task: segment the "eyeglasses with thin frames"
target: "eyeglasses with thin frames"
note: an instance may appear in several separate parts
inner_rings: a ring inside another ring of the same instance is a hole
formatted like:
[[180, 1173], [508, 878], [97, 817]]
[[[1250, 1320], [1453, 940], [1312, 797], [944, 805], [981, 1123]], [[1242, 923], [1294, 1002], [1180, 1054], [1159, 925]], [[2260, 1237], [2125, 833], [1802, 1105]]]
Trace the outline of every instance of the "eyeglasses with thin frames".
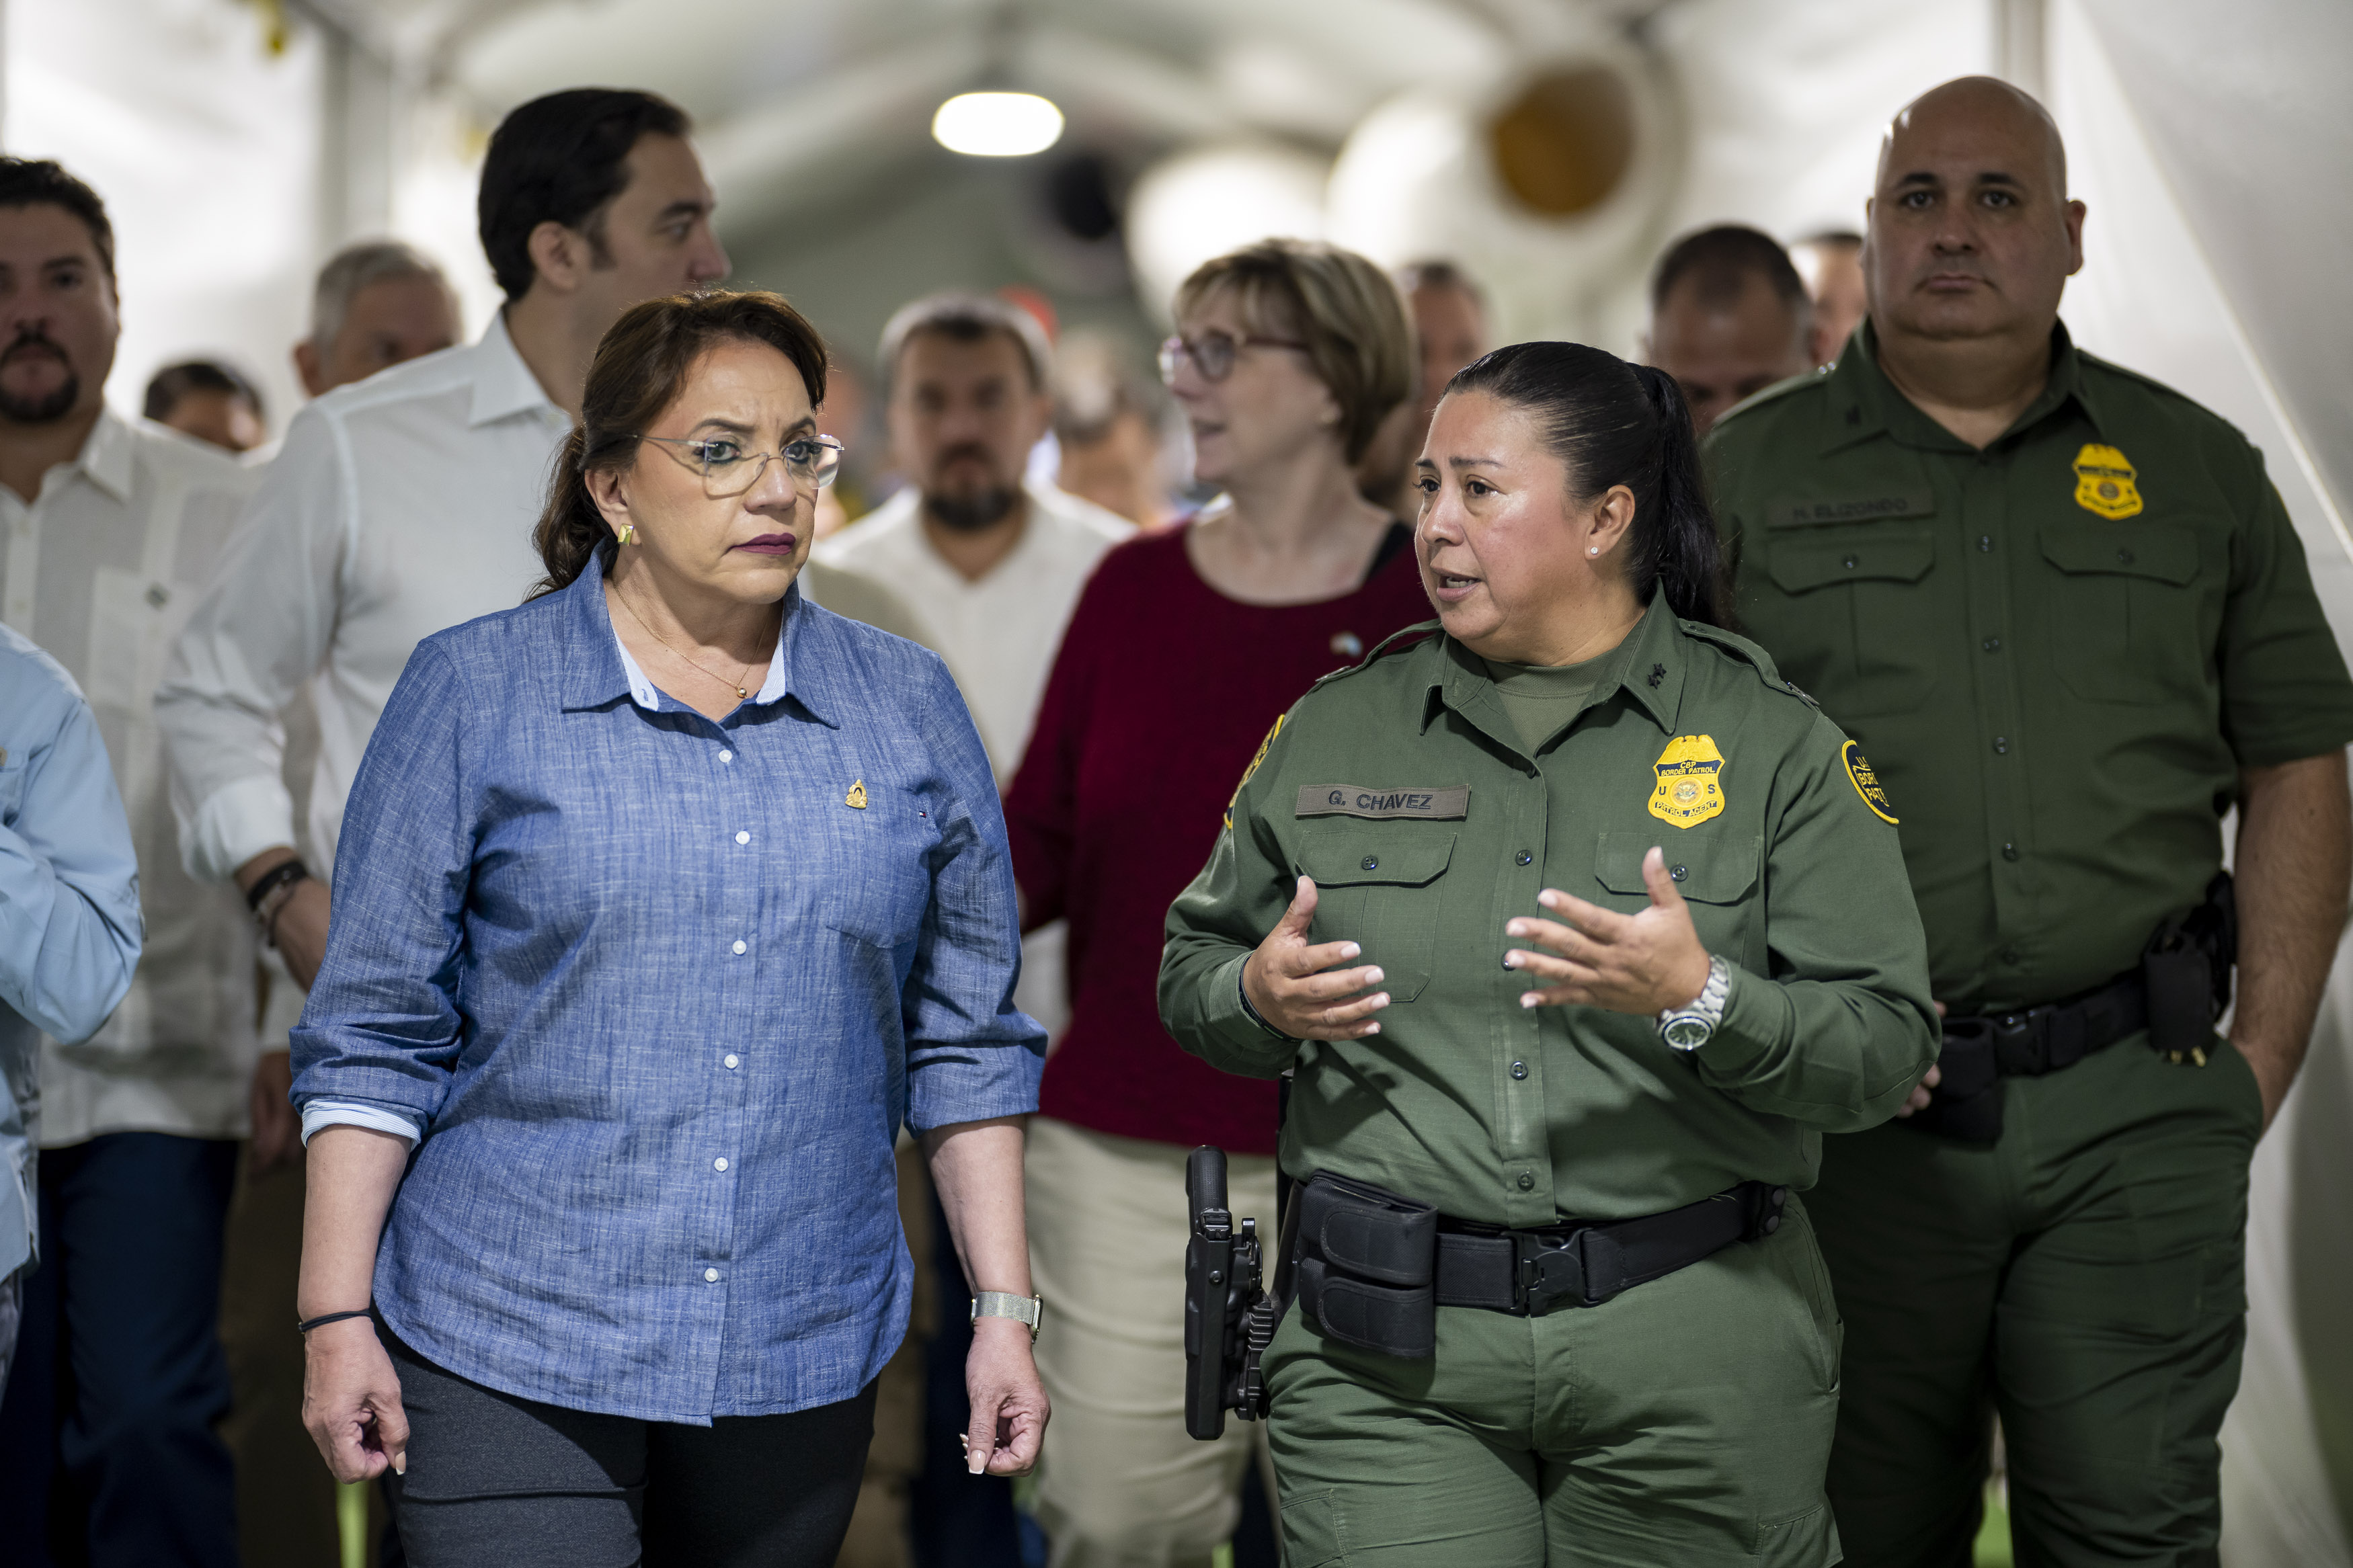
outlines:
[[786, 443], [779, 453], [752, 453], [733, 437], [668, 438], [640, 434], [638, 438], [670, 448], [705, 480], [706, 492], [715, 498], [743, 495], [757, 485], [769, 461], [780, 458], [797, 487], [814, 491], [830, 484], [837, 476], [845, 448], [839, 440], [825, 435], [800, 437]]
[[1173, 384], [1180, 364], [1189, 362], [1208, 382], [1221, 383], [1231, 374], [1241, 348], [1261, 346], [1305, 352], [1310, 346], [1304, 342], [1249, 333], [1238, 338], [1221, 331], [1210, 331], [1190, 340], [1181, 334], [1169, 336], [1159, 347], [1158, 363], [1164, 382]]

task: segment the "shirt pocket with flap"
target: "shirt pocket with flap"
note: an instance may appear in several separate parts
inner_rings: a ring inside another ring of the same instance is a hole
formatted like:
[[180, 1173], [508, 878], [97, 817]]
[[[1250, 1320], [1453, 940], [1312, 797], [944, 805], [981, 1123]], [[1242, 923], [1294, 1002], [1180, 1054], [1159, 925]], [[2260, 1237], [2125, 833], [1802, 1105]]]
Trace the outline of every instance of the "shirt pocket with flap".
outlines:
[[1362, 947], [1361, 963], [1379, 966], [1385, 973], [1379, 986], [1397, 1003], [1414, 1002], [1430, 981], [1440, 920], [1439, 900], [1458, 835], [1430, 825], [1351, 822], [1308, 829], [1302, 835], [1297, 851], [1299, 870], [1317, 883], [1318, 903], [1309, 939], [1315, 943], [1352, 940]]
[[[1928, 640], [1920, 635], [1926, 591], [1937, 557], [1931, 526], [1908, 517], [1863, 523], [1773, 528], [1764, 542], [1766, 574], [1780, 592], [1776, 601], [1741, 606], [1761, 641], [1771, 649], [1782, 672], [1841, 716], [1909, 712], [1929, 698], [1939, 678]], [[1933, 505], [1924, 492], [1920, 508]]]
[[1736, 963], [1752, 963], [1746, 941], [1762, 859], [1763, 838], [1760, 834], [1709, 833], [1704, 826], [1693, 837], [1668, 840], [1655, 829], [1604, 831], [1597, 837], [1594, 864], [1596, 880], [1615, 898], [1599, 901], [1629, 913], [1649, 906], [1649, 893], [1641, 869], [1647, 852], [1653, 846], [1662, 848], [1667, 870], [1688, 906], [1703, 945]]
[[2044, 522], [2038, 532], [2041, 553], [2058, 574], [2046, 605], [2047, 630], [2062, 682], [2077, 696], [2092, 700], [2147, 705], [2200, 696], [2207, 688], [2208, 651], [2200, 633], [2200, 552], [2197, 528], [2187, 522], [2110, 522], [2070, 520]]

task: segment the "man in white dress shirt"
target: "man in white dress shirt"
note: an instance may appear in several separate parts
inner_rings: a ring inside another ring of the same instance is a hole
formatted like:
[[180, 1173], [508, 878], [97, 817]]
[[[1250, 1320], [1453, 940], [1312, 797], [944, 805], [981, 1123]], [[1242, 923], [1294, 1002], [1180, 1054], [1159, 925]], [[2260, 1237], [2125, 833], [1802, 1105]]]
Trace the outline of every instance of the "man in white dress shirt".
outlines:
[[[156, 707], [169, 740], [183, 856], [197, 878], [235, 881], [262, 917], [296, 982], [307, 987], [323, 953], [329, 903], [326, 887], [346, 793], [383, 705], [417, 641], [435, 632], [520, 602], [543, 570], [532, 541], [551, 458], [575, 417], [588, 363], [604, 331], [633, 302], [719, 281], [729, 264], [709, 225], [714, 200], [690, 142], [685, 113], [650, 93], [591, 88], [552, 94], [514, 110], [491, 139], [478, 204], [481, 241], [507, 302], [478, 342], [411, 362], [320, 398], [297, 416], [224, 565], [174, 648]], [[322, 734], [307, 826], [317, 866], [298, 859], [290, 797], [282, 780], [280, 711], [303, 683], [311, 683]]]
[[70, 1046], [42, 1038], [38, 1076], [40, 1266], [26, 1281], [19, 1356], [0, 1411], [0, 1515], [8, 1561], [46, 1564], [48, 1541], [90, 1563], [234, 1563], [230, 1458], [213, 1429], [229, 1396], [216, 1326], [222, 1229], [254, 1062], [254, 930], [232, 892], [189, 879], [179, 861], [152, 696], [171, 640], [227, 544], [255, 475], [216, 447], [108, 410], [101, 397], [120, 334], [111, 229], [100, 197], [55, 163], [0, 160], [0, 619], [61, 664], [87, 695], [127, 815], [139, 870], [146, 951], [123, 999], [95, 1035]]

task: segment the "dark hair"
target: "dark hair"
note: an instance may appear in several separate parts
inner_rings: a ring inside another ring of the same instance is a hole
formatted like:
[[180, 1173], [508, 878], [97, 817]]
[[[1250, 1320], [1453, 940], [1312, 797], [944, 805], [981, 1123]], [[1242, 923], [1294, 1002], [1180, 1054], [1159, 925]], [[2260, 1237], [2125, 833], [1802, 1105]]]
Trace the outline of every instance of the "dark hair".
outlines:
[[577, 580], [599, 550], [608, 569], [616, 544], [612, 531], [588, 492], [587, 474], [628, 468], [636, 459], [642, 434], [681, 395], [695, 363], [705, 352], [727, 341], [765, 343], [784, 354], [801, 374], [813, 409], [825, 399], [827, 350], [817, 330], [777, 293], [757, 290], [670, 295], [642, 302], [627, 310], [600, 341], [586, 381], [579, 421], [560, 448], [552, 468], [548, 494], [533, 538], [548, 574], [530, 596], [561, 590]]
[[1678, 240], [1662, 257], [1651, 277], [1650, 299], [1654, 312], [1662, 307], [1670, 291], [1688, 277], [1704, 305], [1722, 307], [1735, 302], [1751, 277], [1763, 279], [1786, 307], [1801, 313], [1810, 309], [1810, 297], [1786, 250], [1773, 237], [1746, 226], [1725, 225], [1704, 229]]
[[267, 418], [259, 393], [248, 379], [229, 366], [213, 361], [193, 360], [168, 365], [155, 374], [145, 389], [142, 412], [147, 419], [164, 421], [181, 400], [191, 393], [206, 392], [225, 394], [245, 400], [258, 419]]
[[925, 296], [898, 310], [886, 323], [880, 345], [879, 362], [887, 389], [896, 383], [899, 362], [907, 342], [917, 335], [934, 334], [968, 344], [997, 335], [1010, 339], [1020, 353], [1032, 392], [1045, 390], [1050, 374], [1051, 348], [1043, 327], [1029, 311], [1008, 300], [954, 289]]
[[1482, 392], [1531, 416], [1550, 450], [1567, 465], [1573, 496], [1587, 500], [1619, 484], [1629, 488], [1637, 501], [1628, 546], [1634, 592], [1644, 604], [1661, 588], [1672, 613], [1684, 619], [1719, 626], [1729, 626], [1717, 531], [1706, 500], [1695, 434], [1683, 398], [1672, 377], [1652, 366], [1632, 364], [1595, 347], [1562, 342], [1531, 342], [1494, 349], [1451, 377], [1445, 393]]
[[551, 221], [586, 233], [599, 261], [604, 258], [603, 210], [627, 184], [626, 158], [647, 133], [685, 137], [692, 123], [683, 110], [660, 97], [634, 89], [587, 88], [551, 93], [520, 106], [506, 116], [490, 139], [479, 190], [478, 218], [481, 244], [495, 278], [510, 301], [523, 297], [536, 274], [529, 251], [529, 237], [541, 223]]
[[1835, 247], [1859, 250], [1864, 243], [1863, 236], [1852, 230], [1842, 229], [1828, 229], [1809, 234], [1795, 242], [1797, 247]]
[[58, 162], [0, 156], [0, 208], [46, 204], [57, 205], [84, 222], [110, 282], [115, 279], [114, 235], [103, 202], [90, 186], [64, 170]]
[[1409, 296], [1424, 288], [1453, 290], [1465, 295], [1483, 310], [1487, 303], [1485, 289], [1456, 261], [1440, 258], [1431, 258], [1409, 262], [1398, 268], [1395, 275], [1400, 290]]

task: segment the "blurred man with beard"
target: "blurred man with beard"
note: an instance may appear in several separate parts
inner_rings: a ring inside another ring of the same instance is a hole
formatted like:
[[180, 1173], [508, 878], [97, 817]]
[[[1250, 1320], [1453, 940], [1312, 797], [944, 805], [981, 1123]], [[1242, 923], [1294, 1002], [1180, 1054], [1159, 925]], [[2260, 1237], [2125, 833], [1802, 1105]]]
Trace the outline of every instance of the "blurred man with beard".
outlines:
[[[217, 449], [152, 424], [125, 421], [102, 402], [121, 330], [113, 235], [100, 196], [55, 163], [0, 159], [0, 620], [54, 657], [88, 697], [132, 830], [146, 948], [125, 996], [97, 1033], [70, 1046], [46, 1036], [39, 1046], [38, 1173], [23, 1173], [38, 1210], [39, 1267], [25, 1282], [18, 1355], [0, 1412], [0, 1520], [11, 1564], [230, 1564], [236, 1561], [230, 1455], [215, 1430], [230, 1394], [216, 1328], [223, 1225], [255, 1061], [255, 931], [233, 889], [197, 882], [180, 864], [152, 695], [169, 645], [221, 554], [257, 474]], [[0, 756], [0, 806], [13, 806], [25, 758]], [[37, 911], [0, 898], [0, 924], [20, 924]]]
[[[876, 595], [892, 595], [915, 622], [911, 634], [943, 658], [965, 697], [1001, 786], [1009, 783], [1021, 759], [1055, 652], [1082, 587], [1104, 552], [1135, 531], [1133, 523], [1089, 501], [1023, 478], [1030, 452], [1052, 421], [1050, 347], [1036, 319], [1014, 305], [984, 296], [943, 292], [906, 305], [885, 325], [877, 364], [886, 383], [886, 416], [895, 459], [909, 481], [889, 502], [818, 544], [804, 590], [836, 611], [900, 632], [860, 606]], [[867, 1486], [842, 1561], [871, 1563], [878, 1522], [903, 1508], [905, 1489], [923, 1453], [911, 1426], [921, 1418], [896, 1392], [919, 1376], [923, 1346], [913, 1333], [884, 1375]], [[1058, 921], [1025, 937], [1018, 1005], [1057, 1035], [1070, 1014], [1062, 960], [1065, 928]], [[941, 1235], [920, 1164], [902, 1152], [902, 1209], [918, 1249], [918, 1301], [935, 1293], [932, 1280], [955, 1281], [956, 1265], [922, 1256], [920, 1237]], [[959, 1300], [952, 1284], [941, 1299]]]

